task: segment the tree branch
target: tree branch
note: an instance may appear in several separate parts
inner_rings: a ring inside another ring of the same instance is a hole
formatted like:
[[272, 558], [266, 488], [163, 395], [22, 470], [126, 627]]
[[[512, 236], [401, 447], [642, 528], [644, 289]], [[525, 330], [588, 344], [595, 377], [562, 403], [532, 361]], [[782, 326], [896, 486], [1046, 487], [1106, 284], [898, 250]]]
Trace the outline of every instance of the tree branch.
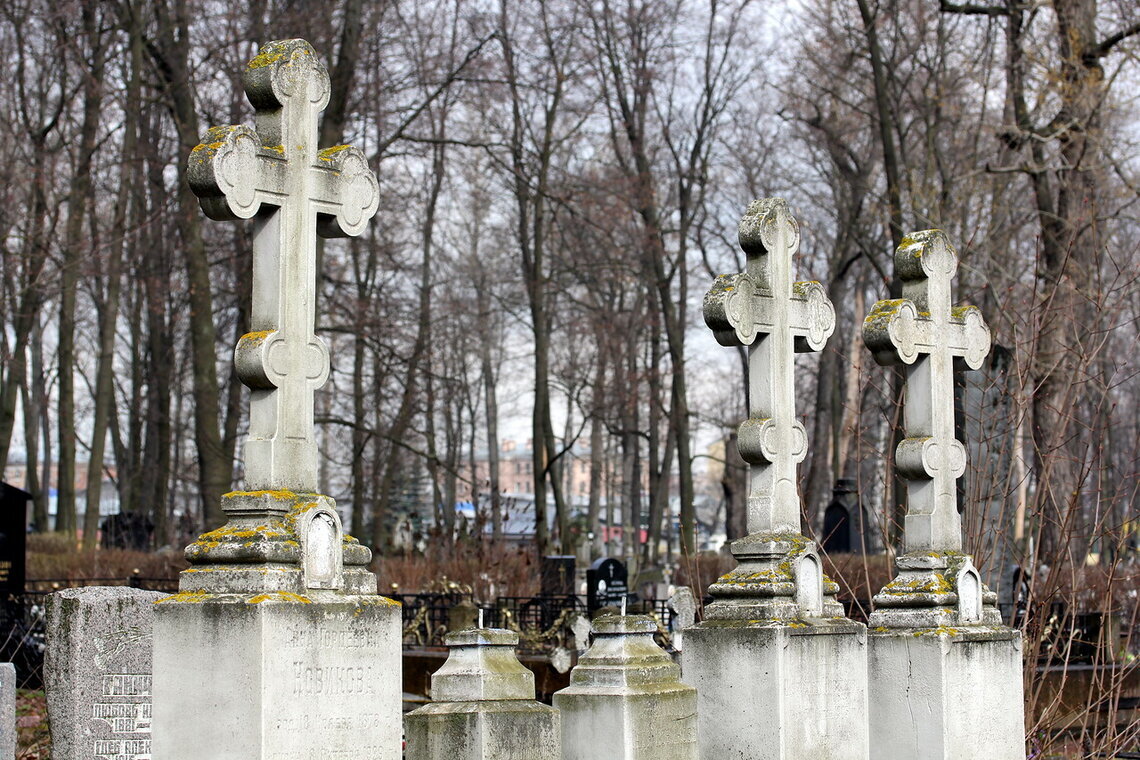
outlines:
[[1125, 40], [1140, 33], [1140, 20], [1129, 27], [1114, 34], [1097, 44], [1086, 48], [1081, 57], [1085, 63], [1091, 63], [1096, 61], [1110, 53], [1115, 46]]
[[992, 17], [999, 16], [1006, 16], [1010, 15], [1010, 9], [1005, 7], [978, 5], [969, 3], [959, 4], [952, 3], [947, 0], [940, 0], [940, 12], [968, 15], [983, 15]]

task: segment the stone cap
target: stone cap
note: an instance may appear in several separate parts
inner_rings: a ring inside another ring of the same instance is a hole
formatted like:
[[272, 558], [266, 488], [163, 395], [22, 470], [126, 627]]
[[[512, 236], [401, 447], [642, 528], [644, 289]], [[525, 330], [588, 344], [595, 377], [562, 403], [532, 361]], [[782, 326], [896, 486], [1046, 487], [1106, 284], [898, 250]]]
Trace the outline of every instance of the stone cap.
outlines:
[[641, 616], [601, 615], [593, 621], [593, 629], [595, 634], [600, 636], [613, 635], [640, 634], [654, 634], [657, 630], [657, 623], [651, 618], [647, 616]]
[[449, 647], [478, 646], [508, 646], [513, 648], [517, 646], [520, 640], [517, 632], [506, 629], [480, 628], [471, 628], [445, 634], [445, 644]]
[[448, 659], [431, 678], [433, 701], [437, 703], [500, 700], [533, 700], [535, 696], [534, 674], [519, 662], [515, 652], [520, 636], [511, 630], [479, 628], [455, 632], [445, 636], [445, 642], [450, 649]]
[[593, 645], [581, 658], [571, 674], [571, 685], [566, 693], [585, 693], [595, 689], [618, 689], [631, 693], [655, 690], [661, 686], [673, 687], [680, 683], [680, 669], [668, 654], [658, 646], [653, 637], [658, 629], [656, 621], [649, 616], [631, 616], [603, 615], [595, 619], [593, 625], [596, 636]]

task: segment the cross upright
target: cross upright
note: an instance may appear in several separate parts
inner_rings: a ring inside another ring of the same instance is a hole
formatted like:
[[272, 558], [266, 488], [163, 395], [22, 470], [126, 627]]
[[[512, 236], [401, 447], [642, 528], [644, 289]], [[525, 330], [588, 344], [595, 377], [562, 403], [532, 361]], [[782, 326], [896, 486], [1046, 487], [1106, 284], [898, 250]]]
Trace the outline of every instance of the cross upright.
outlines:
[[793, 282], [792, 259], [799, 247], [799, 227], [782, 198], [754, 200], [739, 225], [739, 242], [748, 259], [745, 273], [719, 276], [704, 299], [704, 317], [719, 343], [726, 346], [748, 345], [749, 418], [740, 426], [738, 444], [742, 458], [750, 464], [747, 528], [749, 533], [800, 533], [800, 501], [795, 468], [806, 457], [807, 437], [803, 424], [796, 418], [794, 359], [796, 351], [820, 351], [835, 328], [835, 311], [819, 282]]
[[907, 481], [907, 511], [904, 528], [907, 552], [960, 552], [962, 547], [961, 522], [957, 507], [957, 480], [964, 474], [967, 458], [965, 446], [955, 438], [953, 370], [956, 358], [972, 369], [980, 368], [991, 347], [991, 335], [979, 309], [973, 306], [952, 307], [951, 284], [958, 265], [957, 254], [942, 230], [915, 232], [904, 239], [895, 254], [895, 268], [903, 283], [903, 298], [878, 301], [863, 324], [864, 341], [879, 364], [904, 363], [907, 367], [904, 419], [905, 436], [896, 449], [896, 468]]
[[325, 383], [329, 372], [329, 349], [315, 333], [316, 269], [316, 236], [333, 237], [361, 234], [378, 207], [379, 185], [361, 149], [342, 145], [318, 151], [318, 115], [328, 103], [330, 86], [328, 73], [307, 41], [296, 39], [267, 43], [246, 67], [243, 77], [246, 94], [255, 109], [255, 130], [243, 125], [212, 127], [189, 157], [188, 179], [206, 215], [215, 220], [254, 219], [251, 332], [241, 337], [235, 350], [235, 365], [241, 381], [251, 389], [249, 437], [245, 446], [246, 486], [251, 490], [317, 491], [317, 454], [314, 427], [314, 391]]

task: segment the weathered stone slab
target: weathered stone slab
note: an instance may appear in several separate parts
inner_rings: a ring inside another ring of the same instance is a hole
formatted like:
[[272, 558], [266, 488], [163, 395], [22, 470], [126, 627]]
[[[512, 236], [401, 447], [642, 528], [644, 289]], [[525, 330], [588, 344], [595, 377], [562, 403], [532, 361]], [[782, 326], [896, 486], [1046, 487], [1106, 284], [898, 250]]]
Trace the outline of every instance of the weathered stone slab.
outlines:
[[559, 712], [535, 701], [534, 675], [518, 661], [515, 650], [519, 640], [516, 632], [498, 629], [473, 629], [447, 635], [445, 640], [450, 649], [448, 660], [432, 677], [432, 703], [409, 713], [406, 718], [407, 736], [407, 760], [557, 760], [561, 758]]
[[1024, 735], [1021, 639], [1018, 632], [1005, 627], [976, 627], [955, 629], [935, 629], [919, 632], [903, 629], [870, 632], [869, 662], [870, 718], [875, 747], [874, 757], [884, 760], [1022, 760], [1025, 756]]
[[570, 686], [555, 693], [552, 701], [561, 714], [563, 760], [594, 760], [602, 754], [609, 760], [697, 760], [697, 690], [680, 682], [680, 669], [653, 639], [658, 626], [650, 617], [602, 615], [594, 621], [595, 641], [573, 670]]
[[398, 724], [400, 711], [400, 615], [396, 603], [378, 596], [348, 596], [316, 591], [304, 596], [281, 592], [257, 595], [229, 595], [181, 593], [159, 603], [155, 639], [155, 701], [155, 757], [170, 760], [197, 758], [241, 758], [245, 760], [313, 760], [317, 758], [399, 760]]
[[49, 596], [46, 609], [47, 639], [44, 667], [44, 678], [54, 760], [149, 760], [151, 756], [152, 639], [155, 603], [164, 594], [125, 587], [87, 587], [62, 590]]
[[792, 622], [752, 620], [708, 620], [686, 631], [682, 659], [683, 681], [697, 689], [699, 695], [698, 742], [701, 760], [791, 760], [866, 760], [869, 750], [867, 728], [867, 638], [864, 626], [845, 619]]
[[17, 677], [15, 665], [11, 663], [0, 663], [0, 760], [14, 760], [17, 748], [16, 699], [17, 689]]

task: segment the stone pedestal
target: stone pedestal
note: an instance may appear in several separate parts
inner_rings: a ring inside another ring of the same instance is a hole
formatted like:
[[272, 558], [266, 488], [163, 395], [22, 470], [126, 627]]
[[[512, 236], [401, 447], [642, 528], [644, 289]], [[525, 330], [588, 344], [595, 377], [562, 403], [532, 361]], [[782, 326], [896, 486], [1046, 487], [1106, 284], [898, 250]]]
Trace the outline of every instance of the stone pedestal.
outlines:
[[519, 662], [514, 652], [519, 640], [515, 632], [498, 629], [472, 629], [448, 634], [445, 640], [450, 649], [448, 660], [432, 677], [432, 703], [409, 713], [407, 719], [407, 760], [560, 760], [559, 713], [554, 709], [535, 701], [534, 675]]
[[875, 757], [884, 760], [1021, 760], [1025, 757], [1021, 633], [1002, 625], [993, 594], [981, 582], [969, 556], [951, 552], [926, 552], [898, 557], [899, 575], [874, 598], [876, 610], [869, 620], [870, 729], [875, 743]]
[[594, 621], [595, 640], [591, 648], [579, 661], [572, 673], [570, 686], [553, 694], [553, 704], [561, 712], [563, 760], [596, 760], [604, 747], [607, 760], [697, 760], [696, 724], [697, 696], [695, 689], [680, 682], [680, 669], [652, 638], [658, 627], [650, 617], [601, 616]]
[[814, 544], [798, 534], [756, 534], [733, 543], [732, 551], [741, 564], [709, 588], [716, 601], [705, 609], [705, 621], [686, 631], [682, 660], [683, 682], [696, 687], [698, 695], [698, 742], [701, 760], [868, 760], [867, 705], [867, 639], [865, 626], [842, 617], [842, 607], [833, 599], [838, 587], [823, 575]]
[[339, 759], [398, 760], [401, 755], [401, 617], [398, 603], [376, 595], [374, 576], [365, 569], [371, 552], [341, 532], [339, 519], [328, 497], [279, 491], [228, 494], [222, 504], [232, 519], [228, 526], [204, 535], [186, 550], [192, 566], [181, 575], [180, 592], [156, 604], [154, 652], [154, 757], [160, 760], [296, 760]]

